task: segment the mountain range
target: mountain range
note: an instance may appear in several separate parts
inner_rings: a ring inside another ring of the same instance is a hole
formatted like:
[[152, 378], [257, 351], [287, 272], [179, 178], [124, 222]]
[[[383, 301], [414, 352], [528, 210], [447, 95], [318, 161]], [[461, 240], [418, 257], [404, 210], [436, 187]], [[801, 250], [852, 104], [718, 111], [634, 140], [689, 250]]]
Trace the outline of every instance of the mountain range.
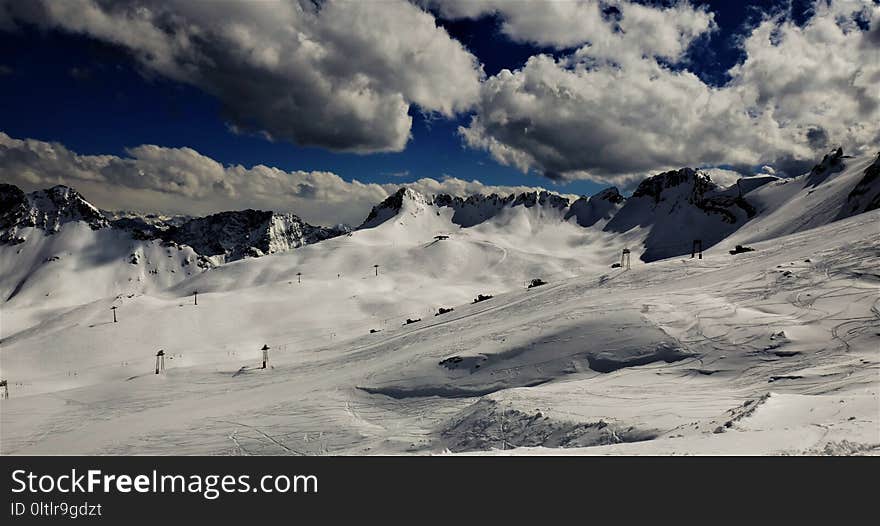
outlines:
[[[104, 278], [103, 292], [117, 291], [120, 280], [140, 285], [122, 288], [132, 293], [164, 288], [196, 273], [236, 261], [280, 253], [393, 223], [399, 228], [389, 237], [483, 230], [498, 235], [527, 238], [530, 232], [578, 227], [599, 247], [629, 247], [644, 263], [690, 253], [697, 239], [705, 250], [727, 240], [748, 243], [805, 230], [880, 207], [880, 156], [848, 157], [840, 149], [826, 155], [808, 174], [788, 179], [767, 175], [742, 178], [729, 187], [720, 187], [703, 171], [686, 168], [660, 173], [642, 181], [628, 198], [614, 187], [574, 200], [546, 191], [506, 195], [424, 195], [404, 186], [373, 208], [360, 226], [313, 226], [292, 213], [255, 210], [226, 211], [202, 217], [101, 211], [71, 187], [59, 186], [28, 193], [10, 184], [0, 184], [0, 246], [4, 255], [13, 250], [17, 257], [5, 256], [0, 292], [7, 302], [36, 281], [46, 268], [58, 268], [60, 258], [73, 258], [70, 265], [82, 272], [93, 272], [112, 260], [126, 263]], [[437, 219], [425, 229], [406, 227], [424, 215]]]
[[[74, 190], [64, 186], [28, 193], [9, 185], [0, 186], [0, 378], [8, 380], [10, 397], [2, 402], [0, 429], [4, 454], [386, 454], [446, 452], [716, 454], [857, 452], [877, 451], [878, 281], [880, 274], [880, 158], [833, 151], [800, 177], [753, 176], [722, 187], [703, 171], [686, 168], [655, 174], [626, 195], [613, 187], [574, 201], [550, 192], [474, 196], [426, 195], [404, 187], [374, 207], [358, 228], [313, 226], [292, 214], [247, 210], [196, 217], [99, 210]], [[154, 359], [162, 349], [167, 370], [157, 375]], [[703, 256], [690, 258], [694, 240], [702, 241]], [[624, 249], [630, 249], [633, 265], [620, 265]], [[267, 368], [261, 368], [264, 347], [270, 355]]]

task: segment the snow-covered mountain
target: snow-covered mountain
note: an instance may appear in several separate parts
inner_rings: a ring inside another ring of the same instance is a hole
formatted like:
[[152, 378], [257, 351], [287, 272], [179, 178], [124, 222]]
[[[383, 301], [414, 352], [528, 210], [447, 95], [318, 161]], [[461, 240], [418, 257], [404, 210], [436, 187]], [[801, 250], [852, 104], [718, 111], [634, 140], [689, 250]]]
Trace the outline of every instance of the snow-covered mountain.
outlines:
[[301, 220], [298, 216], [288, 213], [278, 213], [248, 209], [241, 211], [222, 212], [204, 217], [191, 219], [178, 226], [172, 226], [159, 234], [162, 239], [189, 246], [202, 256], [211, 258], [218, 263], [282, 252], [344, 234], [350, 231], [343, 226], [329, 228], [313, 226]]
[[694, 240], [700, 240], [704, 248], [711, 247], [742, 226], [756, 214], [754, 208], [735, 186], [725, 189], [714, 184], [708, 174], [688, 168], [666, 172], [648, 178], [639, 185], [632, 195], [604, 227], [606, 232], [623, 233], [639, 228], [646, 233], [642, 242], [644, 249], [639, 258], [647, 262], [691, 252]]
[[606, 221], [615, 216], [619, 209], [623, 206], [625, 199], [619, 192], [617, 188], [613, 187], [604, 189], [590, 197], [583, 196], [572, 203], [565, 217], [566, 220], [575, 216], [577, 224], [583, 227], [591, 227], [602, 221]]
[[75, 190], [63, 185], [27, 193], [12, 185], [2, 184], [0, 188], [0, 298], [4, 303], [4, 324], [8, 327], [75, 306], [101, 299], [152, 293], [162, 290], [204, 269], [208, 265], [189, 247], [173, 247], [154, 236], [144, 235], [117, 226]]
[[501, 196], [495, 193], [488, 195], [476, 194], [465, 197], [442, 194], [427, 196], [403, 186], [396, 192], [374, 207], [359, 229], [373, 228], [399, 215], [413, 214], [431, 208], [447, 208], [452, 210], [451, 223], [464, 228], [472, 227], [493, 218], [505, 209], [515, 207], [551, 209], [563, 210], [569, 206], [569, 199], [546, 191], [539, 191]]
[[755, 188], [743, 192], [743, 196], [756, 211], [755, 217], [724, 240], [725, 246], [761, 241], [819, 227], [858, 213], [871, 210], [880, 192], [880, 178], [876, 177], [879, 155], [847, 156], [841, 149], [827, 155], [808, 173], [792, 178], [765, 178], [766, 182]]
[[872, 164], [865, 169], [862, 178], [849, 194], [843, 207], [837, 217], [839, 219], [866, 212], [880, 208], [880, 152]]
[[18, 313], [36, 313], [78, 305], [108, 297], [129, 297], [163, 290], [209, 268], [239, 259], [280, 252], [340, 235], [349, 230], [343, 226], [328, 228], [309, 225], [295, 215], [251, 210], [223, 213], [201, 218], [127, 212], [105, 212], [98, 209], [72, 188], [62, 186], [26, 193], [12, 185], [0, 183], [0, 298], [7, 303], [5, 313], [7, 324], [12, 316], [10, 306], [18, 306]]
[[[691, 253], [694, 240], [700, 240], [705, 251], [720, 244], [722, 250], [806, 230], [877, 208], [880, 203], [880, 156], [849, 157], [840, 149], [826, 155], [811, 171], [799, 177], [785, 179], [764, 175], [743, 178], [729, 188], [718, 187], [705, 172], [687, 168], [661, 173], [644, 180], [627, 199], [615, 187], [573, 201], [546, 191], [507, 195], [424, 195], [405, 186], [374, 207], [357, 232], [373, 246], [405, 246], [452, 234], [475, 241], [461, 246], [457, 242], [430, 248], [437, 263], [431, 272], [441, 272], [455, 260], [475, 263], [470, 271], [477, 274], [488, 254], [486, 246], [510, 255], [505, 276], [517, 280], [572, 274], [572, 270], [611, 266], [624, 246], [645, 262]], [[0, 244], [3, 257], [3, 296], [23, 302], [31, 288], [38, 291], [56, 290], [53, 303], [65, 306], [86, 299], [81, 291], [64, 300], [65, 286], [53, 286], [51, 281], [74, 279], [46, 269], [60, 269], [59, 259], [65, 258], [79, 273], [114, 267], [108, 282], [92, 289], [89, 299], [112, 293], [132, 294], [174, 285], [205, 269], [238, 260], [286, 252], [353, 232], [346, 226], [328, 228], [310, 225], [295, 215], [255, 210], [231, 211], [200, 217], [100, 211], [72, 188], [59, 186], [26, 194], [13, 185], [0, 184]], [[571, 246], [589, 253], [577, 255], [578, 263], [572, 263]], [[350, 265], [342, 264], [339, 274], [350, 272]]]
[[746, 176], [727, 188], [715, 184], [708, 173], [687, 168], [657, 174], [642, 181], [628, 199], [615, 188], [607, 188], [590, 197], [582, 197], [572, 202], [561, 196], [546, 192], [536, 192], [505, 196], [493, 195], [452, 196], [448, 195], [423, 195], [409, 188], [402, 188], [374, 208], [359, 229], [373, 228], [390, 221], [405, 223], [407, 218], [429, 213], [439, 217], [450, 211], [446, 229], [493, 229], [504, 235], [517, 235], [510, 227], [511, 218], [517, 215], [531, 225], [520, 225], [521, 229], [532, 229], [535, 220], [548, 229], [553, 223], [571, 222], [590, 231], [600, 231], [606, 234], [604, 243], [613, 243], [631, 248], [644, 263], [691, 253], [696, 240], [705, 251], [729, 239], [749, 242], [812, 228], [880, 206], [879, 157], [849, 158], [839, 149], [830, 153], [808, 173], [798, 177], [782, 179], [771, 175]]
[[62, 185], [26, 194], [14, 185], [0, 183], [0, 242], [16, 244], [24, 241], [20, 234], [22, 229], [31, 228], [39, 229], [47, 234], [57, 233], [65, 224], [76, 221], [84, 222], [94, 230], [108, 227], [109, 223], [99, 210], [92, 205], [73, 189]]
[[[628, 199], [612, 188], [572, 202], [549, 193], [472, 197], [428, 196], [403, 188], [375, 207], [360, 229], [328, 238], [294, 217], [253, 210], [196, 218], [101, 213], [68, 189], [27, 194], [7, 185], [0, 188], [0, 306], [2, 310], [0, 375], [13, 387], [0, 412], [3, 453], [347, 454], [492, 450], [651, 453], [855, 452], [877, 450], [878, 219], [878, 159], [832, 153], [812, 171], [796, 178], [750, 177], [724, 189], [696, 169], [661, 173], [643, 182]], [[703, 240], [705, 259], [659, 258], [689, 253], [694, 238]], [[634, 251], [632, 269], [611, 268], [625, 246]], [[157, 349], [165, 349], [167, 373], [156, 376], [153, 366]], [[257, 366], [262, 346], [270, 346], [270, 367]], [[727, 250], [747, 242], [753, 251], [732, 255]]]
[[327, 228], [308, 224], [294, 214], [255, 210], [229, 211], [203, 217], [175, 216], [127, 211], [100, 211], [74, 189], [61, 185], [27, 194], [14, 185], [0, 183], [0, 243], [15, 244], [25, 242], [24, 229], [37, 229], [48, 235], [56, 234], [68, 223], [83, 222], [93, 230], [112, 229], [128, 233], [136, 240], [158, 240], [177, 245], [187, 245], [204, 258], [210, 258], [216, 264], [285, 251], [347, 233], [351, 230], [344, 225]]

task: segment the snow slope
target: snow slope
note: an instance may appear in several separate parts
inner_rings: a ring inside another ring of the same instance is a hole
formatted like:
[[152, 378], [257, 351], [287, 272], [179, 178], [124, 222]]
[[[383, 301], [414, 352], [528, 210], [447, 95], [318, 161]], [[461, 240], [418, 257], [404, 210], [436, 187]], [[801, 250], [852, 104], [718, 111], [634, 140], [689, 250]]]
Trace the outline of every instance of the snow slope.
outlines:
[[[828, 156], [810, 172], [795, 178], [775, 180], [743, 194], [745, 198], [756, 208], [757, 216], [726, 240], [725, 245], [731, 248], [735, 245], [761, 241], [817, 227], [859, 212], [870, 210], [870, 197], [875, 200], [880, 188], [880, 179], [870, 177], [870, 173], [875, 173], [880, 165], [880, 155], [866, 156], [858, 158], [848, 158], [841, 154]], [[862, 199], [867, 198], [863, 204], [858, 202], [859, 196], [856, 188], [861, 185]]]
[[[872, 204], [874, 159], [838, 157], [787, 183], [766, 177], [741, 181], [739, 188], [718, 188], [692, 170], [660, 174], [629, 200], [609, 191], [575, 203], [547, 194], [459, 199], [422, 195], [405, 188], [378, 206], [359, 230], [291, 250], [202, 269], [196, 251], [73, 218], [47, 230], [42, 224], [15, 228], [24, 241], [1, 245], [0, 377], [9, 380], [11, 399], [0, 401], [0, 454], [362, 454], [366, 453], [659, 454], [876, 453], [880, 445], [878, 365], [880, 358], [880, 209], [834, 220]], [[622, 247], [646, 243], [658, 258], [669, 238], [720, 235], [702, 259], [675, 257], [612, 270]], [[167, 371], [154, 375], [155, 353], [165, 350]], [[258, 369], [263, 344], [270, 346], [270, 368]], [[731, 256], [732, 243], [748, 243], [755, 251]], [[535, 277], [549, 284], [526, 288]], [[480, 293], [494, 297], [474, 303]]]
[[[400, 317], [375, 334], [340, 323], [335, 336], [318, 334], [319, 323], [353, 312], [345, 304], [375, 305], [376, 297], [399, 289], [383, 279], [403, 280], [408, 268], [437, 260], [417, 254], [457, 238], [436, 242], [413, 236], [394, 251], [411, 260], [371, 276], [370, 257], [344, 287], [304, 272], [302, 285], [294, 280], [303, 253], [320, 250], [326, 266], [350, 243], [375, 249], [408, 223], [431, 232], [449, 222], [414, 207], [398, 221], [284, 254], [233, 263], [195, 276], [191, 284], [207, 291], [194, 307], [180, 284], [165, 296], [143, 296], [124, 301], [119, 324], [95, 324], [106, 312], [87, 306], [69, 313], [54, 326], [4, 340], [2, 367], [12, 386], [12, 398], [2, 401], [2, 453], [325, 454], [478, 452], [552, 453], [875, 453], [880, 443], [878, 413], [880, 236], [874, 230], [880, 211], [870, 212], [787, 237], [755, 244], [755, 252], [732, 256], [718, 249], [701, 260], [671, 259], [622, 271], [593, 271], [536, 288], [517, 287], [478, 304], [467, 301], [482, 287], [461, 292], [454, 311], [402, 327]], [[153, 375], [153, 355], [159, 346], [169, 355], [165, 374]], [[261, 344], [270, 345], [270, 369], [257, 369]], [[460, 241], [468, 259], [480, 257], [479, 243]], [[434, 284], [412, 302], [427, 306]], [[274, 281], [284, 266], [292, 283]], [[385, 288], [380, 295], [365, 293], [380, 284]]]

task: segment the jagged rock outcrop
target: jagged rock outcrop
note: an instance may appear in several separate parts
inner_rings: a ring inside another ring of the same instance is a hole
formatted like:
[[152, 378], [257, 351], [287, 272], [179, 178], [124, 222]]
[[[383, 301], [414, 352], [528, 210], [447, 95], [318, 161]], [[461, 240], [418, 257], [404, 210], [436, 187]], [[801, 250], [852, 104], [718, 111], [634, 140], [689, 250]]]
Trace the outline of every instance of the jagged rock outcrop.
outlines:
[[820, 163], [813, 167], [806, 178], [805, 185], [814, 187], [822, 183], [831, 175], [845, 169], [844, 156], [843, 148], [838, 149], [825, 155]]
[[19, 243], [25, 240], [20, 230], [30, 227], [40, 229], [50, 235], [56, 233], [64, 224], [75, 221], [85, 222], [94, 230], [108, 227], [109, 223], [100, 211], [83, 198], [78, 192], [69, 187], [60, 185], [26, 194], [16, 186], [0, 183], [0, 243]]
[[569, 206], [569, 199], [547, 191], [528, 192], [503, 196], [494, 193], [489, 195], [476, 194], [466, 197], [454, 196], [447, 194], [439, 194], [430, 197], [405, 187], [400, 189], [373, 208], [359, 229], [372, 228], [399, 214], [406, 206], [407, 202], [414, 203], [413, 209], [423, 208], [428, 205], [453, 209], [452, 222], [462, 227], [471, 227], [492, 218], [505, 208], [519, 206], [530, 208], [537, 206], [561, 210]]
[[285, 251], [346, 233], [351, 230], [343, 225], [327, 228], [308, 224], [295, 215], [253, 210], [225, 212], [200, 218], [129, 212], [101, 212], [74, 189], [61, 185], [27, 194], [14, 185], [0, 183], [0, 244], [17, 244], [25, 241], [23, 228], [38, 228], [51, 235], [59, 231], [65, 224], [77, 221], [85, 223], [94, 230], [110, 228], [127, 232], [135, 239], [146, 241], [158, 239], [170, 244], [189, 245], [202, 258], [220, 257], [221, 262]]
[[192, 216], [176, 215], [171, 216], [152, 213], [143, 213], [131, 211], [102, 211], [112, 227], [128, 231], [137, 239], [145, 240], [158, 238], [172, 228], [177, 227], [192, 219]]
[[454, 210], [452, 218], [453, 223], [466, 228], [475, 225], [492, 218], [505, 208], [520, 206], [527, 208], [540, 207], [561, 210], [569, 206], [569, 200], [559, 195], [544, 191], [537, 191], [501, 196], [495, 193], [489, 195], [477, 194], [469, 196], [465, 198], [443, 194], [435, 196], [433, 201], [435, 205], [442, 207], [448, 207]]
[[864, 177], [860, 180], [847, 197], [847, 199], [837, 219], [841, 219], [880, 208], [880, 152], [873, 163], [864, 172]]
[[327, 228], [310, 225], [294, 214], [281, 214], [267, 211], [249, 210], [223, 212], [199, 218], [192, 219], [179, 226], [172, 226], [159, 235], [164, 241], [191, 246], [198, 254], [206, 257], [221, 256], [224, 261], [229, 261], [281, 252], [341, 235], [348, 231], [342, 227]]
[[755, 209], [739, 192], [736, 186], [724, 189], [718, 187], [706, 173], [689, 168], [684, 168], [655, 175], [643, 181], [620, 209], [603, 229], [610, 232], [624, 232], [640, 227], [650, 231], [645, 240], [645, 249], [641, 256], [642, 261], [651, 261], [690, 252], [693, 240], [700, 239], [705, 249], [723, 239], [756, 214]]

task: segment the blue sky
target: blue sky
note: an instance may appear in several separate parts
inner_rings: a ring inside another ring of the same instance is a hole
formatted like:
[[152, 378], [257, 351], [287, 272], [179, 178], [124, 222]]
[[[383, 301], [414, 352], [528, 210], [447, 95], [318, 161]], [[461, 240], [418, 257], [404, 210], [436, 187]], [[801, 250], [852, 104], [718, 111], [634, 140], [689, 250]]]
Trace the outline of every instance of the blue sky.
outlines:
[[[469, 118], [465, 115], [450, 119], [425, 115], [416, 106], [409, 109], [413, 119], [412, 136], [404, 152], [363, 154], [339, 153], [316, 147], [301, 147], [286, 141], [270, 141], [256, 133], [232, 133], [224, 118], [222, 105], [215, 98], [194, 87], [153, 75], [143, 75], [126, 51], [83, 37], [63, 33], [30, 30], [15, 34], [0, 34], [1, 64], [13, 70], [0, 81], [0, 129], [13, 137], [58, 141], [78, 153], [124, 155], [125, 148], [147, 143], [171, 147], [190, 147], [225, 164], [264, 164], [288, 170], [329, 170], [347, 179], [355, 178], [367, 182], [403, 183], [422, 177], [438, 178], [446, 174], [494, 185], [548, 184], [534, 175], [526, 176], [516, 169], [496, 163], [486, 152], [465, 148], [455, 130]], [[496, 36], [476, 42], [488, 58], [487, 70], [515, 66], [533, 53], [534, 47], [516, 45]], [[495, 21], [487, 19], [471, 24], [461, 24], [462, 30], [492, 35]], [[590, 192], [596, 185], [584, 180], [564, 187], [565, 192]]]
[[[127, 148], [150, 144], [169, 149], [189, 148], [224, 165], [265, 165], [287, 171], [330, 171], [346, 181], [398, 185], [426, 178], [452, 177], [497, 186], [541, 186], [568, 194], [591, 194], [615, 182], [624, 188], [653, 171], [684, 165], [732, 169], [751, 174], [765, 165], [802, 167], [831, 144], [867, 143], [875, 129], [862, 130], [854, 140], [850, 131], [866, 116], [850, 115], [837, 133], [814, 114], [788, 115], [764, 135], [770, 137], [782, 127], [787, 136], [775, 143], [737, 144], [725, 153], [723, 130], [702, 130], [700, 122], [722, 119], [731, 112], [743, 115], [742, 126], [757, 126], [756, 115], [769, 106], [776, 109], [793, 88], [754, 85], [762, 79], [758, 57], [748, 57], [744, 40], [772, 15], [783, 45], [773, 42], [759, 52], [793, 55], [792, 66], [809, 74], [810, 64], [799, 65], [798, 35], [828, 47], [820, 32], [807, 33], [816, 11], [813, 1], [745, 1], [639, 2], [659, 12], [676, 13], [666, 18], [680, 30], [669, 43], [652, 38], [653, 29], [618, 31], [613, 36], [636, 51], [629, 55], [590, 47], [591, 34], [564, 42], [551, 24], [545, 33], [524, 34], [531, 20], [513, 7], [526, 5], [515, 2], [474, 15], [463, 14], [441, 0], [414, 0], [431, 14], [441, 30], [437, 45], [461, 46], [459, 58], [471, 53], [483, 73], [482, 86], [497, 82], [498, 92], [511, 97], [470, 95], [466, 106], [441, 113], [458, 102], [454, 94], [422, 96], [429, 108], [423, 108], [418, 95], [431, 87], [399, 88], [413, 122], [403, 151], [346, 154], [330, 147], [298, 145], [290, 134], [269, 141], [260, 131], [261, 121], [250, 132], [235, 132], [230, 124], [248, 110], [252, 87], [209, 78], [216, 73], [200, 63], [200, 80], [183, 82], [176, 70], [149, 62], [156, 51], [98, 26], [80, 28], [51, 9], [24, 9], [25, 2], [2, 0], [0, 4], [0, 131], [12, 138], [59, 143], [76, 154], [130, 157]], [[503, 106], [530, 88], [521, 82], [529, 70], [542, 71], [561, 89], [584, 89], [575, 95], [588, 100], [604, 74], [623, 73], [622, 84], [646, 84], [645, 65], [669, 76], [672, 87], [682, 72], [696, 74], [696, 95], [725, 101], [715, 91], [733, 94], [753, 106], [734, 106], [697, 116], [669, 155], [655, 144], [648, 144], [659, 130], [643, 136], [637, 113], [663, 109], [670, 123], [689, 108], [669, 107], [670, 88], [647, 95], [644, 106], [615, 108], [614, 115], [635, 116], [631, 130], [613, 130], [615, 137], [579, 141], [578, 134], [590, 135], [604, 126], [601, 104], [580, 116], [577, 103], [566, 110], [556, 129], [542, 117], [565, 102], [551, 100], [526, 115], [521, 107]], [[878, 2], [847, 0], [845, 10], [821, 2], [820, 16], [855, 19], [867, 42]], [[635, 19], [635, 9], [623, 0], [598, 3], [607, 24]], [[853, 53], [851, 69], [858, 73], [866, 64], [864, 46], [854, 40], [841, 53]], [[857, 85], [851, 97], [873, 112], [871, 94]], [[809, 107], [826, 88], [817, 85], [812, 92], [807, 85], [798, 93]], [[182, 16], [193, 16], [186, 10], [211, 5], [226, 8], [234, 3], [179, 3]], [[214, 64], [225, 60], [223, 44], [207, 43]], [[676, 39], [686, 44], [681, 51], [654, 53], [650, 47], [674, 44]], [[718, 134], [722, 138], [690, 150], [690, 142]], [[283, 118], [292, 123], [315, 118], [288, 111]], [[437, 78], [449, 75], [451, 87], [462, 69], [451, 66]], [[443, 55], [421, 66], [429, 76], [433, 66], [443, 66]], [[473, 128], [475, 139], [464, 141], [458, 127]], [[174, 67], [190, 64], [179, 53], [171, 57]], [[249, 74], [252, 70], [232, 69], [226, 79]], [[525, 136], [520, 128], [504, 128], [508, 122], [525, 122]], [[541, 65], [529, 59], [543, 54], [553, 58]], [[460, 83], [462, 92], [475, 87], [473, 78]], [[4, 8], [15, 27], [4, 31]], [[253, 105], [263, 104], [263, 92], [253, 92]], [[747, 64], [732, 82], [731, 67]], [[157, 28], [174, 38], [174, 32], [156, 21]], [[492, 115], [506, 114], [505, 122], [491, 122]], [[227, 94], [231, 88], [243, 90], [245, 97]], [[693, 30], [708, 15], [711, 25]], [[281, 92], [289, 77], [277, 76]], [[652, 153], [630, 163], [640, 150]], [[510, 69], [514, 76], [504, 79], [498, 73]], [[584, 49], [596, 56], [575, 58]], [[141, 189], [146, 185], [140, 180], [128, 186]], [[65, 179], [56, 173], [44, 181]], [[840, 23], [843, 36], [853, 33]], [[477, 115], [482, 129], [470, 122]], [[120, 4], [140, 4], [140, 0], [128, 0]], [[107, 16], [123, 16], [107, 8]], [[402, 27], [400, 39], [409, 38]], [[169, 192], [157, 186], [150, 191]]]
[[[0, 109], [2, 130], [14, 137], [58, 141], [81, 154], [124, 154], [124, 148], [144, 144], [192, 148], [223, 163], [250, 165], [261, 163], [290, 170], [324, 170], [368, 182], [407, 182], [422, 177], [438, 178], [445, 174], [495, 185], [541, 184], [568, 193], [591, 193], [604, 185], [582, 180], [556, 186], [493, 160], [486, 152], [465, 148], [455, 130], [470, 118], [465, 114], [453, 119], [426, 116], [415, 106], [409, 111], [413, 117], [412, 138], [402, 153], [355, 154], [331, 152], [317, 147], [302, 147], [283, 141], [271, 142], [256, 134], [232, 134], [224, 119], [220, 102], [194, 87], [152, 75], [142, 75], [126, 51], [88, 38], [55, 31], [48, 32], [31, 29], [18, 34], [0, 33], [1, 63], [14, 71], [0, 82]], [[782, 7], [779, 1], [706, 2], [715, 14], [720, 30], [693, 45], [691, 69], [711, 83], [723, 82], [725, 72], [742, 57], [732, 38], [760, 13]], [[531, 55], [554, 50], [513, 42], [498, 32], [499, 17], [487, 16], [477, 20], [441, 21], [444, 27], [480, 59], [488, 75], [521, 67]], [[791, 8], [784, 6], [800, 16], [809, 2], [795, 2]]]

